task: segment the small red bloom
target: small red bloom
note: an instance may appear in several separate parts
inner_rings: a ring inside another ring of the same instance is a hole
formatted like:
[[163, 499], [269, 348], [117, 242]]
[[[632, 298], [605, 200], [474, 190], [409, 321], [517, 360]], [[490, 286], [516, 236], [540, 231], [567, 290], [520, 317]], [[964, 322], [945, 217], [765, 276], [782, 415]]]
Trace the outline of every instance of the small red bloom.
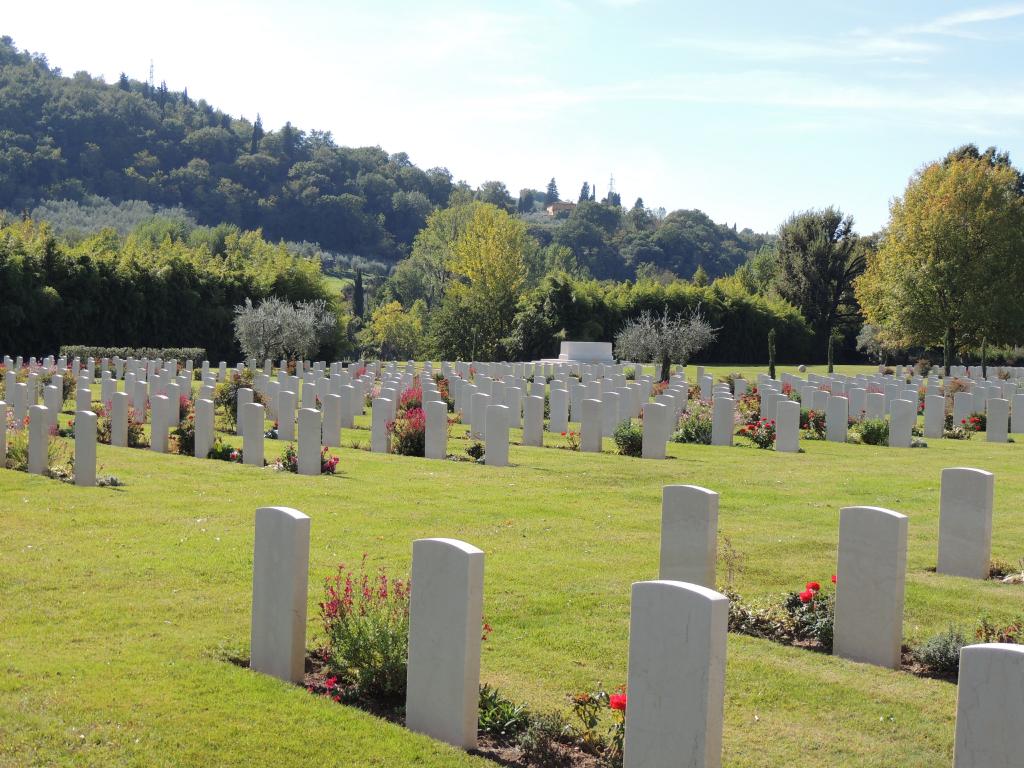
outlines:
[[615, 694], [611, 694], [609, 698], [609, 705], [611, 709], [622, 711], [625, 712], [627, 705], [627, 695], [624, 693], [619, 693]]
[[806, 604], [811, 602], [814, 597], [814, 593], [809, 589], [799, 593], [799, 598], [802, 603]]
[[837, 583], [837, 577], [834, 573], [831, 577], [831, 581], [833, 584]]
[[806, 589], [813, 592], [818, 592], [821, 588], [820, 583], [815, 581], [811, 581], [805, 585]]

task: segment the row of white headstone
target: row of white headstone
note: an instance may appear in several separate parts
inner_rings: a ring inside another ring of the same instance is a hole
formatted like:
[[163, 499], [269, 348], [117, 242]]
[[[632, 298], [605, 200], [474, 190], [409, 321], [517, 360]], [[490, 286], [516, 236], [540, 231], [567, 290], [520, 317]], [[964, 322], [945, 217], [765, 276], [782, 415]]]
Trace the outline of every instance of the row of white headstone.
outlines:
[[[663, 492], [659, 580], [634, 583], [632, 589], [627, 688], [630, 697], [626, 718], [624, 766], [720, 766], [723, 729], [728, 598], [714, 591], [719, 494], [696, 486], [666, 486]], [[452, 539], [420, 539], [413, 543], [406, 710], [407, 727], [460, 747], [472, 749], [477, 743], [484, 553], [470, 544]], [[848, 659], [899, 668], [908, 518], [889, 510], [872, 507], [848, 507], [841, 510], [835, 610], [834, 654]], [[271, 507], [256, 510], [251, 637], [251, 668], [287, 681], [303, 682], [311, 519], [291, 508]], [[1024, 646], [986, 644], [965, 647], [961, 654], [954, 767], [1013, 766], [1022, 748], [1019, 695], [1024, 686]], [[965, 562], [972, 569], [983, 555], [986, 509], [991, 533], [992, 475], [976, 470], [956, 469], [943, 471], [939, 571], [957, 573]]]

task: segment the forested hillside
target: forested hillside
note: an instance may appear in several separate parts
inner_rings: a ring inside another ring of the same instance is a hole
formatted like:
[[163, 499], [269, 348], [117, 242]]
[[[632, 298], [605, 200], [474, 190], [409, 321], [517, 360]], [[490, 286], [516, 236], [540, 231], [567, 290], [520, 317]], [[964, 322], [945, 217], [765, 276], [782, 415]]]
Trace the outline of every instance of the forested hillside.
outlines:
[[[714, 222], [698, 210], [649, 210], [639, 198], [630, 208], [612, 191], [600, 202], [591, 191], [566, 197], [581, 203], [564, 218], [549, 218], [543, 211], [548, 201], [560, 199], [553, 178], [546, 192], [523, 188], [515, 199], [502, 181], [488, 181], [476, 189], [455, 180], [446, 168], [420, 169], [403, 152], [389, 153], [378, 147], [339, 147], [329, 132], [301, 129], [289, 123], [277, 130], [262, 126], [254, 103], [252, 120], [226, 114], [204, 100], [122, 75], [115, 84], [79, 72], [68, 78], [41, 56], [19, 51], [10, 37], [0, 38], [0, 208], [16, 213], [42, 210], [69, 212], [51, 201], [80, 201], [97, 212], [96, 196], [120, 205], [140, 200], [157, 209], [182, 209], [201, 224], [213, 226], [225, 222], [247, 230], [261, 229], [266, 239], [317, 243], [325, 250], [394, 264], [405, 256], [430, 213], [458, 199], [488, 202], [523, 217], [541, 246], [553, 244], [567, 250], [579, 272], [601, 279], [627, 279], [666, 272], [685, 278], [728, 275], [765, 244], [765, 236]], [[595, 165], [608, 166], [609, 158], [595, 158]]]

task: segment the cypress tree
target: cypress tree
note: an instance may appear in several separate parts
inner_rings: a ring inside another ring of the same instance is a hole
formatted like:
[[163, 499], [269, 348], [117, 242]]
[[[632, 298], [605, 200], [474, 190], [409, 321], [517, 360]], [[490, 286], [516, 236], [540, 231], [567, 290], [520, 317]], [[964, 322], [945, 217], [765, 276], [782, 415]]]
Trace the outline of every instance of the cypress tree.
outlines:
[[353, 293], [353, 314], [357, 317], [362, 317], [365, 309], [365, 300], [364, 289], [361, 270], [356, 269]]
[[774, 380], [776, 378], [775, 355], [775, 348], [776, 332], [774, 328], [769, 330], [768, 337], [769, 377]]

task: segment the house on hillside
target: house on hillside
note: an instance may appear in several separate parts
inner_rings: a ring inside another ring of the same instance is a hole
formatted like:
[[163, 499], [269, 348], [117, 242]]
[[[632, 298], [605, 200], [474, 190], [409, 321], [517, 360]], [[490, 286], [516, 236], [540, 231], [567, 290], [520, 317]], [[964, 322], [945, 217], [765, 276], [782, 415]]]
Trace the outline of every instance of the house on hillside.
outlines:
[[558, 217], [567, 216], [572, 213], [576, 205], [575, 203], [558, 201], [547, 205], [545, 210], [548, 215], [552, 217]]

